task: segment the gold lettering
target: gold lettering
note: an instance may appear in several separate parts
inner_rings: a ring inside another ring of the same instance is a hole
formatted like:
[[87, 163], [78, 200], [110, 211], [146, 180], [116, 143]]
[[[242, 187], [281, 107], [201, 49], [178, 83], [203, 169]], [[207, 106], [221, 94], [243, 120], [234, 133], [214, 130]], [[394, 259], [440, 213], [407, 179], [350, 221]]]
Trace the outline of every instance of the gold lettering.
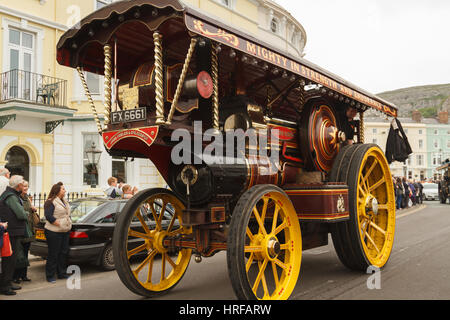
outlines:
[[247, 51], [255, 55], [256, 55], [256, 45], [251, 43], [247, 41]]
[[262, 49], [262, 55], [264, 59], [269, 60], [268, 52], [267, 49], [263, 48]]
[[[300, 73], [300, 66], [299, 64], [292, 61], [290, 61], [291, 63], [291, 69], [292, 71]], [[302, 70], [303, 71], [303, 67]], [[303, 72], [301, 73], [303, 74]]]

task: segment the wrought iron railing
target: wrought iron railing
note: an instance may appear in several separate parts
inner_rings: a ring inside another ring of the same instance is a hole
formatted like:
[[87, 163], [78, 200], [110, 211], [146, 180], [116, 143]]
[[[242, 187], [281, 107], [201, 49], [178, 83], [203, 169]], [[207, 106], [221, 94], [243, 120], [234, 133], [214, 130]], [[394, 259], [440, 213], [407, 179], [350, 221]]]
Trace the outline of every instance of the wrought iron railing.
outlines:
[[15, 69], [0, 74], [0, 103], [11, 101], [22, 101], [54, 107], [67, 107], [67, 80], [52, 77], [26, 71]]
[[[47, 193], [35, 193], [33, 194], [28, 194], [28, 195], [31, 199], [31, 201], [32, 205], [39, 211], [37, 211], [41, 219], [42, 218], [44, 217], [44, 204], [47, 199]], [[79, 199], [86, 198], [88, 197], [87, 193], [79, 193], [73, 192], [71, 193], [67, 193], [66, 198], [69, 202]]]

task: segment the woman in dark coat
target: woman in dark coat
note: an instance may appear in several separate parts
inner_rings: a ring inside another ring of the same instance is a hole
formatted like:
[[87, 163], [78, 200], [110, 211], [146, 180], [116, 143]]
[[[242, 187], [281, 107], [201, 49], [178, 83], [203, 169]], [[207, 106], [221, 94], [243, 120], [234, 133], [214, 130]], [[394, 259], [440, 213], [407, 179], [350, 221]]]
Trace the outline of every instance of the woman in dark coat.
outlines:
[[16, 266], [13, 277], [13, 281], [16, 283], [20, 283], [22, 281], [31, 281], [27, 275], [27, 270], [29, 265], [28, 256], [31, 242], [35, 240], [35, 227], [33, 219], [34, 215], [37, 210], [31, 203], [28, 193], [29, 185], [27, 181], [24, 181], [24, 188], [22, 193], [20, 197], [22, 201], [24, 209], [28, 214], [27, 229], [27, 235], [21, 242], [22, 252], [18, 256], [16, 263]]

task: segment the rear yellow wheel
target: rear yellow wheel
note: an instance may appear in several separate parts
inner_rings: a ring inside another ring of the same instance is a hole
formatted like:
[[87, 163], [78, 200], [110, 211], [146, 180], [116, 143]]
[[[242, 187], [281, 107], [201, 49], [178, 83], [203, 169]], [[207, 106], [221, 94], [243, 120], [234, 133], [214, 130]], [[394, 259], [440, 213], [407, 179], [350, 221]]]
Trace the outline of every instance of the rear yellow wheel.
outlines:
[[254, 187], [242, 196], [234, 210], [231, 222], [228, 244], [227, 258], [229, 274], [235, 293], [239, 299], [246, 299], [275, 300], [288, 299], [296, 285], [300, 270], [302, 250], [302, 243], [300, 227], [296, 212], [286, 194], [277, 187], [268, 185]]
[[333, 242], [340, 260], [349, 268], [366, 271], [368, 266], [382, 267], [387, 263], [393, 247], [395, 228], [395, 199], [393, 183], [388, 163], [382, 151], [378, 146], [369, 144], [365, 145], [360, 144], [345, 147], [335, 161], [330, 177], [331, 181], [347, 182], [349, 189], [349, 198], [350, 220], [331, 226]]
[[182, 202], [166, 189], [151, 189], [143, 191], [128, 201], [118, 219], [113, 239], [114, 256], [116, 260], [116, 268], [121, 280], [129, 289], [137, 294], [150, 297], [166, 292], [178, 284], [188, 267], [192, 253], [191, 249], [172, 250], [167, 246], [168, 240], [174, 239], [181, 236], [190, 234], [192, 230], [183, 226], [182, 219], [182, 213], [185, 207]]

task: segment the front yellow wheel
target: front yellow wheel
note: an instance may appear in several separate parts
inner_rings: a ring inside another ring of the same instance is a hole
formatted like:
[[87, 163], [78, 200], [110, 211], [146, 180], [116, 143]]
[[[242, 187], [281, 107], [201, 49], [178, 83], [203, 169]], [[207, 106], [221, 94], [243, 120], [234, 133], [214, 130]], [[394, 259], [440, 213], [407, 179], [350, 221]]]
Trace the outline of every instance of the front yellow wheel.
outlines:
[[379, 147], [372, 144], [346, 146], [335, 161], [330, 177], [330, 181], [346, 182], [349, 187], [349, 198], [350, 220], [345, 222], [339, 223], [331, 227], [333, 242], [337, 253], [342, 263], [351, 269], [366, 271], [369, 266], [382, 267], [387, 263], [393, 248], [395, 228], [395, 199], [393, 183], [387, 160]]
[[228, 244], [227, 259], [230, 279], [235, 293], [239, 299], [281, 300], [288, 299], [294, 289], [297, 282], [300, 270], [302, 250], [302, 243], [300, 227], [296, 212], [286, 194], [277, 187], [268, 185], [254, 187], [242, 196], [234, 210], [231, 222]]
[[167, 246], [168, 240], [190, 234], [192, 230], [183, 226], [182, 219], [182, 213], [185, 208], [182, 202], [166, 189], [151, 189], [143, 191], [128, 201], [121, 213], [117, 222], [116, 229], [114, 233], [113, 242], [114, 257], [116, 257], [116, 268], [122, 282], [132, 291], [140, 295], [150, 297], [164, 293], [173, 288], [180, 281], [188, 267], [192, 253], [190, 249], [173, 250]]

